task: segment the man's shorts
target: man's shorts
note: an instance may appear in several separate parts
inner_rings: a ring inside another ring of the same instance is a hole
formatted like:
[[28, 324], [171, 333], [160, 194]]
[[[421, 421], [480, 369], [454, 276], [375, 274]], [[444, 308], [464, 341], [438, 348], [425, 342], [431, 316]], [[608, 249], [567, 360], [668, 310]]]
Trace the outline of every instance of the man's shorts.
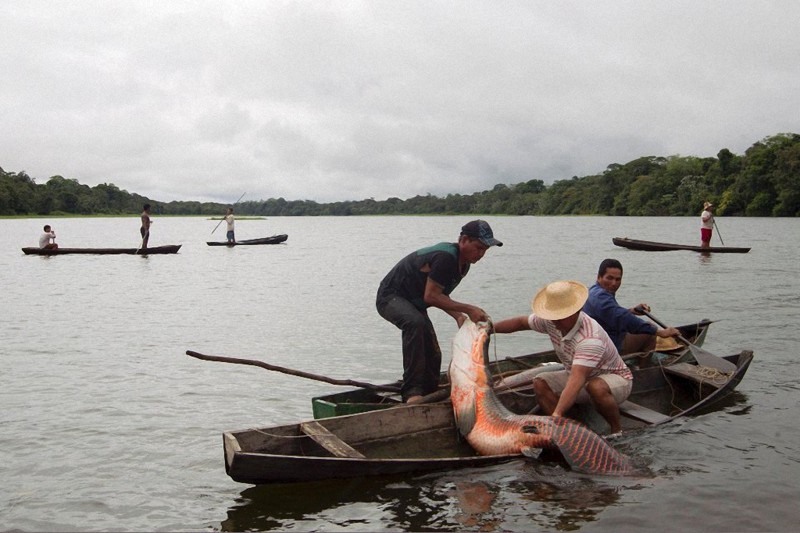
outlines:
[[[628, 380], [616, 374], [608, 373], [597, 376], [606, 382], [617, 404], [620, 404], [626, 400], [630, 394], [632, 389], [632, 380]], [[564, 369], [559, 371], [545, 372], [538, 375], [535, 379], [543, 379], [548, 385], [559, 396], [566, 386], [570, 373]], [[591, 403], [590, 397], [584, 385], [577, 397], [576, 403]]]

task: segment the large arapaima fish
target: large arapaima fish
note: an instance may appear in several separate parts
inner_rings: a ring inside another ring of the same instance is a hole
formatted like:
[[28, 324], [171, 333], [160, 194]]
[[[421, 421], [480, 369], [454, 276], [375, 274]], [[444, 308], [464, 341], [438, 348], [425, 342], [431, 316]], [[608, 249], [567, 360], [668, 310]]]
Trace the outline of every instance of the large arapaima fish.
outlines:
[[467, 318], [452, 342], [452, 358], [449, 369], [451, 396], [456, 422], [460, 432], [474, 449], [483, 455], [520, 453], [532, 457], [537, 457], [540, 449], [557, 449], [573, 470], [594, 474], [619, 475], [633, 475], [642, 473], [629, 458], [611, 447], [604, 439], [582, 424], [565, 417], [557, 417], [514, 414], [505, 407], [494, 393], [488, 368], [489, 326], [486, 322], [477, 326]]

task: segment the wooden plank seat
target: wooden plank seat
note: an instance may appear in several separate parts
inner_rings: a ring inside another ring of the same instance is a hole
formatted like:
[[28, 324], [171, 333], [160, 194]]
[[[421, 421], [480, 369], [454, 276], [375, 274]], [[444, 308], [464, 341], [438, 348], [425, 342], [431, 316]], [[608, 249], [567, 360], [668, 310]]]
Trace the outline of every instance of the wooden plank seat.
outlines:
[[671, 417], [630, 401], [626, 401], [619, 405], [621, 413], [629, 417], [652, 424], [658, 424], [669, 420]]
[[718, 372], [714, 369], [693, 364], [687, 363], [679, 363], [662, 367], [667, 374], [670, 374], [691, 380], [700, 384], [718, 388], [726, 384], [731, 377], [727, 374]]
[[364, 455], [360, 453], [316, 421], [309, 421], [300, 424], [301, 431], [310, 437], [329, 452], [336, 457], [365, 459]]

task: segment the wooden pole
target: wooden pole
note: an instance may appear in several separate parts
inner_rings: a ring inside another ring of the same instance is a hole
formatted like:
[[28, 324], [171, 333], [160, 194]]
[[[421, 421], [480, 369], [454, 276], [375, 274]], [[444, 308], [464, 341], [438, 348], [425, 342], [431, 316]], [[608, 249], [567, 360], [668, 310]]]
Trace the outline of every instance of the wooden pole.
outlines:
[[[217, 225], [212, 231], [211, 234], [213, 234], [225, 218], [223, 217]], [[234, 206], [239, 203], [239, 201], [243, 198], [246, 193], [243, 193], [237, 201], [233, 204]]]
[[187, 349], [186, 354], [202, 360], [223, 362], [261, 367], [267, 370], [273, 371], [336, 385], [350, 386], [368, 389], [377, 391], [396, 392], [400, 390], [400, 386], [388, 385], [379, 385], [347, 379], [337, 379], [301, 371], [278, 366], [256, 360], [202, 354]]
[[714, 227], [716, 230], [718, 237], [720, 240], [723, 246], [724, 246], [724, 242], [722, 239], [721, 234], [719, 231], [718, 226], [717, 226], [715, 217], [712, 218], [712, 219]]

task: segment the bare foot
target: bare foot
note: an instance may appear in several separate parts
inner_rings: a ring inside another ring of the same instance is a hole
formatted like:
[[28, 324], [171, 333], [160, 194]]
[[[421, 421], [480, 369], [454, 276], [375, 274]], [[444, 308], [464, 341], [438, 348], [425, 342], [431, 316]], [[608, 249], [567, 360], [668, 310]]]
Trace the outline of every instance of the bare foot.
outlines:
[[405, 403], [410, 404], [418, 404], [422, 402], [423, 398], [423, 396], [419, 395], [414, 395], [416, 396], [411, 396], [407, 399]]

